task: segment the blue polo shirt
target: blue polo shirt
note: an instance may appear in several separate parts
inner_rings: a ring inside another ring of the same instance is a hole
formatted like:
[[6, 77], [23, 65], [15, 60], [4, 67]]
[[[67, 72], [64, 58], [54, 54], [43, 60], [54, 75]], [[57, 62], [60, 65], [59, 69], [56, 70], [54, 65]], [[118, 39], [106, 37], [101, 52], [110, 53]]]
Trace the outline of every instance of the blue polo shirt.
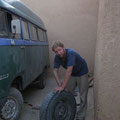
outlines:
[[61, 58], [57, 55], [55, 55], [54, 62], [54, 68], [59, 68], [61, 66], [66, 69], [67, 69], [67, 67], [73, 66], [73, 68], [71, 76], [80, 76], [84, 75], [88, 73], [88, 69], [86, 61], [75, 51], [71, 49], [65, 49], [66, 51], [66, 57], [64, 61], [61, 59], [63, 58]]

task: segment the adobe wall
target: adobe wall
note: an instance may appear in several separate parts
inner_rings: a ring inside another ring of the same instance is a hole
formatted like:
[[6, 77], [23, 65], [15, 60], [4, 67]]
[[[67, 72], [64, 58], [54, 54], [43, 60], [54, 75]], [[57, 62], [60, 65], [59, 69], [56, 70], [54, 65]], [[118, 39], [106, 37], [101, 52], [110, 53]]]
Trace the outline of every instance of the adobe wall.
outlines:
[[95, 64], [95, 82], [94, 86], [95, 106], [95, 120], [120, 120], [120, 1], [118, 0], [100, 0], [99, 7], [99, 14], [98, 31], [98, 35], [96, 45]]
[[89, 71], [93, 73], [94, 67], [94, 63], [95, 45], [97, 29], [98, 5], [98, 0], [22, 0], [25, 4], [28, 7], [33, 10], [36, 14], [40, 16], [44, 22], [46, 27], [48, 31], [48, 36], [50, 47], [50, 59], [51, 67], [50, 71], [52, 74], [53, 58], [53, 52], [51, 51], [51, 47], [55, 40], [56, 41], [62, 41], [65, 45], [67, 48], [71, 48], [76, 50], [77, 51], [85, 58], [87, 62], [89, 67]]

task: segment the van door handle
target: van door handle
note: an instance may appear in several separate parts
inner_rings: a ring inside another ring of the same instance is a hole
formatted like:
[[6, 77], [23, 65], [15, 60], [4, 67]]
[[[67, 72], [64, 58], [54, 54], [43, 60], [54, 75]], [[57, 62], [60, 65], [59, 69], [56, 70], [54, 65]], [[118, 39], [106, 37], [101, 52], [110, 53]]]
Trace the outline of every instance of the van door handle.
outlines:
[[22, 46], [19, 48], [24, 49], [25, 49], [25, 46]]

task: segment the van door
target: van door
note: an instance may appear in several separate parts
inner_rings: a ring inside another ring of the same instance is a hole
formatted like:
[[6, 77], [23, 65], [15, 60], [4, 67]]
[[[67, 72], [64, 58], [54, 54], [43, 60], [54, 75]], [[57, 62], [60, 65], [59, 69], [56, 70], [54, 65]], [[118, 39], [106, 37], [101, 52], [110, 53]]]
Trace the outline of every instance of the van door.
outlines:
[[30, 33], [31, 45], [29, 49], [30, 49], [31, 59], [31, 65], [30, 63], [31, 69], [31, 73], [32, 71], [31, 77], [32, 81], [37, 77], [39, 77], [37, 76], [41, 73], [40, 68], [41, 68], [40, 63], [40, 56], [41, 58], [40, 53], [41, 52], [39, 48], [40, 48], [39, 43], [37, 31], [37, 27], [31, 23], [30, 22], [29, 27]]
[[[10, 64], [12, 67], [9, 68], [13, 75], [12, 74], [13, 79], [11, 80], [13, 80], [18, 76], [22, 76], [23, 80], [24, 79], [25, 63], [25, 49], [23, 49], [24, 43], [24, 42], [21, 35], [21, 28], [20, 17], [17, 16], [9, 13], [7, 13], [7, 19], [8, 25], [9, 37], [10, 45], [8, 49], [9, 59], [9, 61], [11, 64]], [[13, 66], [14, 66], [15, 69], [10, 69], [14, 67]], [[13, 63], [15, 65], [12, 65], [12, 64]]]
[[23, 47], [25, 51], [25, 84], [24, 82], [25, 86], [26, 86], [30, 84], [32, 80], [31, 75], [32, 75], [32, 71], [31, 64], [32, 63], [31, 58], [32, 57], [31, 54], [31, 49], [30, 51], [31, 47], [31, 44], [30, 39], [28, 26], [28, 22], [27, 22], [24, 20], [22, 20], [21, 24], [22, 22], [22, 30], [24, 42], [24, 46]]

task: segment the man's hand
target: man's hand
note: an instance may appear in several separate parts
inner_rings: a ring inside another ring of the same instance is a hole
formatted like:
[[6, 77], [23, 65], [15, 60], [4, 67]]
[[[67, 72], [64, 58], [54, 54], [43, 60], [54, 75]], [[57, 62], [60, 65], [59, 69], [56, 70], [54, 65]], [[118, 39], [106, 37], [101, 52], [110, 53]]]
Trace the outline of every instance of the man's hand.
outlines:
[[64, 80], [61, 84], [61, 80], [60, 82], [58, 74], [58, 69], [54, 69], [54, 73], [56, 80], [58, 84], [58, 87], [53, 90], [58, 91], [60, 92], [65, 89], [68, 81], [70, 77], [72, 72], [73, 66], [71, 66], [67, 68]]
[[61, 87], [58, 87], [54, 89], [56, 93], [57, 91], [60, 92], [64, 90], [65, 89]]
[[59, 87], [62, 85], [58, 75], [59, 69], [55, 68], [54, 71], [54, 75], [56, 80]]

